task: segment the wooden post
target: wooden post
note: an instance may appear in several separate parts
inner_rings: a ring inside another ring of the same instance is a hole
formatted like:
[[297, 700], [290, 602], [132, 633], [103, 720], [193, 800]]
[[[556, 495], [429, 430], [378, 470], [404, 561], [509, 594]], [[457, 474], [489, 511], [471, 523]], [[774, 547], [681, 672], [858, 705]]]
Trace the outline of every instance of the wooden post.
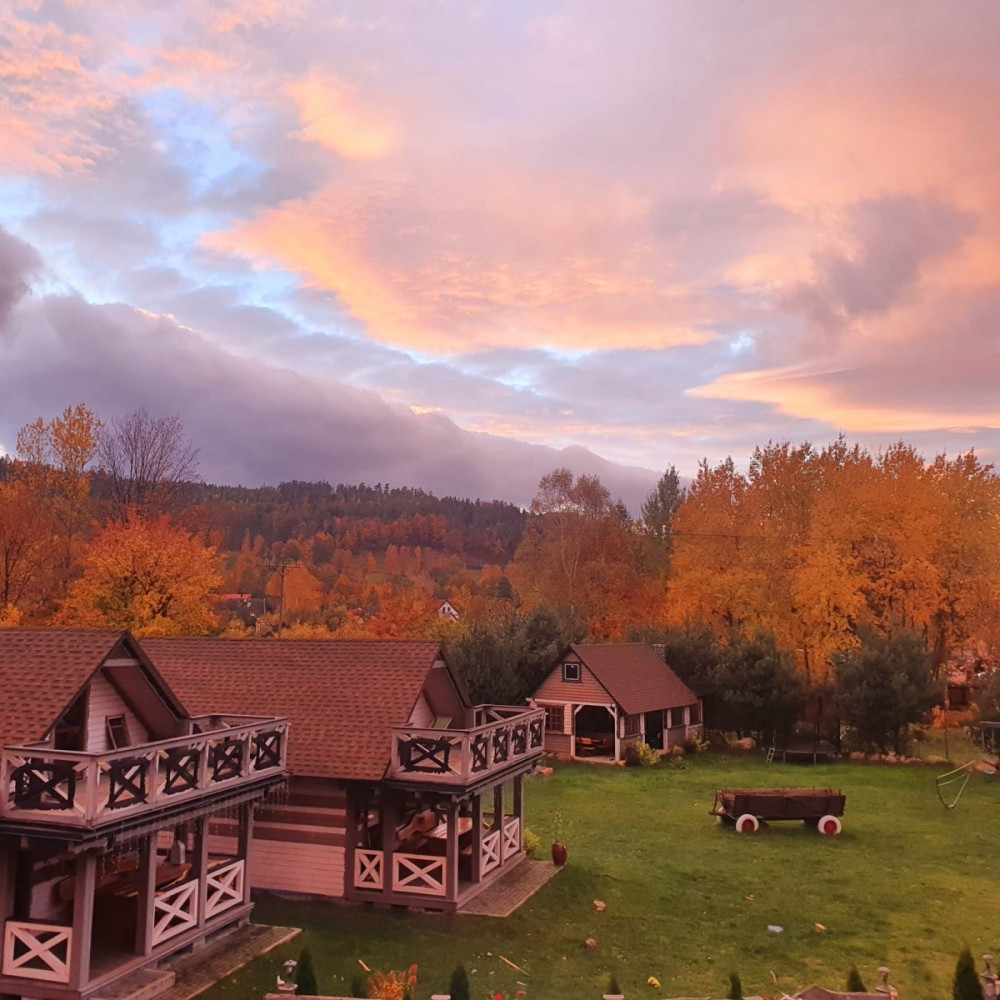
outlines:
[[388, 895], [392, 893], [394, 880], [394, 855], [396, 843], [396, 830], [398, 819], [398, 808], [396, 799], [393, 793], [387, 790], [383, 789], [381, 797], [380, 810], [382, 829], [383, 872], [383, 894]]
[[18, 838], [11, 836], [0, 836], [0, 929], [5, 920], [11, 917], [14, 912], [15, 889], [17, 874], [18, 846]]
[[477, 792], [473, 794], [471, 805], [472, 829], [471, 844], [472, 842], [471, 878], [474, 883], [479, 883], [482, 878], [482, 850], [483, 828], [483, 814], [481, 793]]
[[[198, 930], [204, 931], [206, 920], [209, 847], [208, 817], [202, 815], [193, 821], [194, 833], [194, 839], [191, 864], [198, 877], [197, 902], [196, 916]], [[204, 938], [200, 938], [199, 945], [204, 945]]]
[[503, 825], [503, 784], [502, 782], [494, 787], [493, 792], [494, 801], [493, 808], [493, 819], [492, 830], [498, 829], [502, 831]]
[[73, 915], [73, 931], [69, 959], [69, 984], [71, 989], [82, 990], [90, 981], [90, 969], [94, 898], [96, 882], [97, 856], [94, 851], [85, 851], [77, 856], [74, 884]]
[[450, 800], [447, 807], [447, 835], [445, 885], [446, 898], [450, 900], [456, 900], [458, 896], [459, 824], [459, 812], [458, 805], [455, 800]]
[[254, 804], [250, 802], [245, 804], [240, 811], [238, 841], [238, 854], [244, 861], [243, 904], [249, 904], [251, 897], [251, 881], [254, 823]]
[[154, 921], [154, 913], [156, 886], [157, 846], [157, 833], [153, 832], [141, 842], [139, 853], [139, 871], [138, 884], [135, 952], [140, 955], [151, 955]]
[[518, 851], [523, 850], [523, 845], [524, 821], [523, 816], [523, 775], [516, 775], [513, 780], [513, 814], [518, 818]]

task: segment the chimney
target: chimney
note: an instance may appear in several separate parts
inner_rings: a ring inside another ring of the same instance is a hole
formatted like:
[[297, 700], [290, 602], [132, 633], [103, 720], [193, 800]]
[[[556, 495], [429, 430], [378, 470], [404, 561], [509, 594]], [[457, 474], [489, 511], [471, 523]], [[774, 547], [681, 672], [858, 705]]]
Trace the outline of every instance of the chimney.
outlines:
[[666, 645], [662, 643], [654, 643], [650, 645], [654, 652], [666, 663]]

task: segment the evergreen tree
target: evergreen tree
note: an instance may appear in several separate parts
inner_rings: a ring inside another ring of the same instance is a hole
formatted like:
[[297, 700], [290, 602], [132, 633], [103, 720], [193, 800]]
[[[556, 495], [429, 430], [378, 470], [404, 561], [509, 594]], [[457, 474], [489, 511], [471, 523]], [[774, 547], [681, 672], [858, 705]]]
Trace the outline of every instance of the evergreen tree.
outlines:
[[849, 972], [846, 985], [846, 992], [867, 992], [865, 985], [862, 980], [856, 966], [852, 965]]
[[976, 970], [970, 948], [966, 946], [960, 954], [956, 964], [953, 986], [953, 1000], [985, 1000], [981, 982]]
[[310, 949], [306, 946], [300, 953], [296, 970], [297, 996], [318, 996], [318, 987]]
[[452, 1000], [469, 1000], [470, 996], [470, 987], [469, 978], [464, 966], [460, 964], [453, 972], [450, 978], [448, 991]]

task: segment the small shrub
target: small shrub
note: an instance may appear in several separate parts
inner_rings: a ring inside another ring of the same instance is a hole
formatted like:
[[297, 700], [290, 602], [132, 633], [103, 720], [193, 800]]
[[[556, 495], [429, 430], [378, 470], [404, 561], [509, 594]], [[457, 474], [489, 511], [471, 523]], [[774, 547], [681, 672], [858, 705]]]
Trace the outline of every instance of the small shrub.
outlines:
[[540, 837], [526, 827], [523, 832], [523, 846], [526, 853], [530, 856], [535, 856], [542, 844]]
[[981, 982], [976, 970], [970, 947], [966, 946], [960, 954], [956, 964], [953, 986], [953, 1000], [985, 1000]]
[[387, 973], [377, 972], [368, 980], [367, 987], [369, 1000], [411, 1000], [412, 994], [417, 982], [417, 965], [413, 964], [407, 972], [391, 971]]
[[862, 980], [856, 966], [852, 965], [849, 971], [846, 986], [846, 992], [858, 992], [860, 993], [867, 992], [866, 986]]
[[708, 741], [700, 739], [694, 736], [684, 738], [681, 744], [685, 754], [692, 755], [704, 752], [708, 749], [710, 745]]
[[638, 744], [630, 744], [626, 746], [624, 753], [624, 764], [629, 767], [639, 766], [640, 762], [638, 747]]
[[306, 946], [300, 953], [296, 970], [297, 994], [301, 996], [318, 996], [318, 988], [310, 949]]
[[728, 1000], [742, 1000], [743, 994], [741, 980], [737, 972], [730, 972], [729, 979], [729, 991], [727, 995]]
[[647, 767], [654, 766], [659, 763], [660, 757], [658, 753], [645, 742], [638, 742], [627, 747], [625, 754], [625, 762], [627, 766], [634, 766], [639, 765]]
[[452, 1000], [470, 1000], [470, 985], [468, 975], [463, 965], [458, 965], [450, 977], [448, 992]]

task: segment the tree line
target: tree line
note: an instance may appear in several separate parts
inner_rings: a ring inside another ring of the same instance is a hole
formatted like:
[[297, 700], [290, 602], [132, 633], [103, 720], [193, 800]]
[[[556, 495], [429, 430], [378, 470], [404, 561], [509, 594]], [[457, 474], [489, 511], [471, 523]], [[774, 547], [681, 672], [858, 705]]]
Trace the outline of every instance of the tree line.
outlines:
[[[178, 417], [156, 417], [140, 411], [104, 421], [82, 404], [21, 428], [15, 456], [0, 461], [0, 622], [134, 628], [138, 633], [247, 635], [243, 621], [227, 618], [223, 598], [257, 598], [263, 619], [287, 636], [437, 637], [448, 643], [474, 694], [490, 701], [520, 700], [563, 646], [572, 640], [664, 642], [671, 665], [705, 696], [708, 723], [773, 739], [822, 703], [847, 714], [864, 742], [902, 747], [907, 725], [939, 697], [946, 665], [958, 655], [992, 663], [1000, 624], [1000, 480], [973, 453], [927, 460], [903, 442], [874, 454], [841, 438], [824, 448], [773, 441], [756, 450], [745, 473], [731, 460], [702, 464], [687, 489], [673, 466], [667, 469], [635, 518], [598, 479], [557, 468], [543, 478], [528, 511], [500, 501], [445, 499], [405, 486], [292, 482], [256, 488], [215, 486], [199, 481], [197, 452]], [[437, 618], [432, 602], [446, 598], [461, 611], [458, 623]], [[900, 708], [895, 718], [864, 716], [880, 699]]]

